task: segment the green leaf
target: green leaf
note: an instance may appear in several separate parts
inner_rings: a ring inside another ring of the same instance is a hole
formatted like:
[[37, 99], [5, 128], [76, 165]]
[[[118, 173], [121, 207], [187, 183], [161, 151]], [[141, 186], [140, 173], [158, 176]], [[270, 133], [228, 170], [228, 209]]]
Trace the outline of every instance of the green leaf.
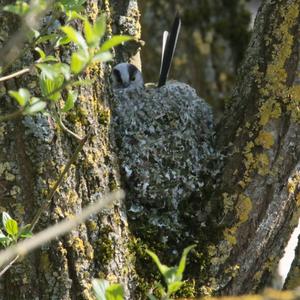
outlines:
[[113, 56], [111, 52], [107, 51], [105, 52], [101, 52], [97, 54], [97, 52], [92, 59], [92, 62], [104, 62], [112, 60]]
[[48, 55], [50, 56], [46, 56], [43, 60], [42, 58], [42, 62], [58, 62], [58, 59], [55, 57], [51, 55]]
[[5, 231], [10, 235], [14, 237], [18, 235], [18, 231], [19, 231], [18, 227], [18, 223], [13, 219], [10, 219], [6, 221], [5, 227]]
[[61, 75], [58, 76], [53, 79], [48, 78], [42, 74], [41, 73], [40, 80], [40, 86], [42, 93], [43, 97], [55, 101], [59, 100], [61, 97], [60, 90], [59, 90], [62, 86], [64, 81], [64, 77]]
[[133, 37], [124, 35], [115, 35], [110, 39], [103, 43], [103, 44], [100, 49], [101, 52], [104, 52], [110, 50], [110, 49], [123, 43], [124, 42], [128, 41], [133, 39]]
[[4, 236], [2, 237], [1, 235], [0, 240], [0, 244], [5, 247], [9, 246], [13, 240], [10, 236]]
[[31, 228], [31, 224], [28, 224], [24, 226], [19, 229], [19, 237], [26, 238], [28, 238], [32, 236], [33, 235], [30, 229]]
[[185, 282], [178, 281], [174, 281], [176, 282], [173, 282], [169, 284], [168, 285], [168, 296], [169, 296], [174, 293], [178, 291], [184, 283]]
[[65, 104], [62, 110], [62, 112], [66, 112], [72, 109], [73, 108], [78, 96], [78, 92], [76, 91], [69, 90], [68, 93], [67, 99]]
[[177, 266], [172, 267], [168, 268], [168, 270], [164, 273], [163, 274], [165, 281], [167, 285], [176, 281], [180, 281], [182, 279], [177, 277]]
[[2, 214], [2, 223], [5, 229], [6, 223], [7, 221], [11, 219], [12, 219], [8, 213], [4, 212]]
[[47, 105], [48, 104], [44, 101], [38, 101], [26, 108], [24, 113], [30, 115], [34, 114], [40, 111], [44, 110], [44, 109]]
[[27, 89], [21, 88], [17, 91], [9, 91], [9, 95], [15, 99], [17, 101], [20, 106], [25, 106], [25, 105], [29, 100], [30, 96], [30, 92]]
[[78, 52], [72, 53], [71, 60], [71, 70], [74, 74], [78, 74], [84, 69], [87, 64], [88, 60], [88, 58], [85, 54], [80, 51]]
[[36, 39], [40, 37], [40, 32], [37, 30], [32, 28], [29, 30], [31, 30], [34, 37]]
[[67, 36], [69, 39], [84, 50], [86, 51], [87, 47], [88, 48], [85, 40], [81, 34], [81, 33], [76, 31], [73, 27], [69, 26], [62, 26], [61, 29]]
[[167, 266], [162, 264], [159, 259], [157, 255], [153, 252], [149, 250], [146, 250], [146, 252], [150, 257], [151, 255], [151, 257], [157, 266], [161, 274], [164, 275], [170, 268]]
[[[53, 80], [58, 76], [62, 74], [67, 80], [69, 80], [71, 75], [70, 72], [70, 68], [67, 64], [63, 63], [49, 64], [41, 63], [36, 65], [42, 71], [41, 75], [50, 79]], [[47, 57], [44, 59], [50, 58], [51, 60], [51, 57]]]
[[69, 44], [71, 41], [69, 37], [67, 36], [63, 36], [65, 37], [60, 37], [56, 43], [55, 46], [56, 47], [63, 45]]
[[88, 45], [93, 45], [95, 41], [95, 39], [92, 26], [88, 20], [85, 20], [84, 23], [84, 31], [86, 40]]
[[5, 11], [13, 13], [18, 15], [21, 16], [25, 15], [29, 10], [29, 6], [26, 2], [22, 1], [15, 1], [17, 2], [13, 5], [7, 5], [2, 9]]
[[68, 10], [67, 12], [66, 10], [67, 22], [73, 21], [71, 20], [79, 19], [84, 21], [85, 20], [87, 19], [81, 15], [76, 11], [72, 10]]
[[105, 292], [106, 290], [109, 286], [109, 282], [106, 280], [93, 279], [92, 282], [93, 289], [97, 300], [107, 300], [106, 297]]
[[35, 51], [39, 53], [40, 57], [40, 59], [44, 59], [46, 56], [45, 52], [40, 48], [39, 47], [35, 47]]
[[38, 68], [42, 71], [41, 76], [43, 76], [48, 78], [52, 80], [54, 80], [57, 75], [59, 75], [58, 72], [59, 71], [50, 64], [40, 63], [35, 65]]
[[99, 41], [104, 35], [106, 30], [106, 17], [103, 13], [100, 17], [98, 17], [93, 27], [94, 34], [98, 37]]
[[185, 248], [181, 257], [181, 259], [179, 265], [177, 269], [177, 276], [182, 278], [183, 273], [186, 265], [186, 259], [188, 254], [192, 249], [196, 247], [196, 245], [192, 245], [190, 246]]
[[49, 41], [53, 41], [58, 38], [58, 34], [52, 33], [54, 34], [42, 35], [44, 36], [39, 36], [35, 43], [35, 44], [39, 44], [44, 43]]
[[85, 20], [84, 25], [84, 30], [86, 39], [89, 46], [97, 47], [99, 43], [105, 32], [106, 24], [106, 20], [104, 15], [97, 19], [93, 27], [88, 20]]
[[124, 292], [122, 286], [119, 284], [111, 284], [110, 286], [106, 288], [105, 295], [107, 300], [123, 300], [124, 298]]

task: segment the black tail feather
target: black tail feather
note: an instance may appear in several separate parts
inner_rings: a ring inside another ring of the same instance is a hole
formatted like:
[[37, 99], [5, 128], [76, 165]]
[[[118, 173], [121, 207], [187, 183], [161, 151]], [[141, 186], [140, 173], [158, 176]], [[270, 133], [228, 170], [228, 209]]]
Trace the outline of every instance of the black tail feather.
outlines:
[[[160, 74], [159, 78], [158, 87], [165, 85], [169, 72], [176, 46], [181, 25], [181, 20], [177, 12], [172, 28], [171, 33], [168, 35], [166, 43], [165, 48], [162, 55], [162, 60]], [[164, 42], [166, 34], [164, 32], [163, 47], [164, 49]]]

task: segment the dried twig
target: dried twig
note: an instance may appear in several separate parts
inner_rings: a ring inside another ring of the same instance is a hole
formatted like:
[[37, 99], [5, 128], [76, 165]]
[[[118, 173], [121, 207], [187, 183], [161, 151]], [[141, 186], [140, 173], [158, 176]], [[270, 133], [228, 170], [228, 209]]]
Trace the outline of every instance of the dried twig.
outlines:
[[122, 190], [110, 193], [101, 199], [85, 208], [81, 213], [69, 219], [64, 220], [57, 224], [50, 227], [35, 235], [32, 238], [24, 240], [18, 243], [14, 246], [10, 247], [5, 250], [0, 252], [0, 267], [4, 265], [5, 263], [10, 262], [16, 257], [25, 255], [31, 251], [52, 240], [68, 232], [78, 225], [83, 222], [91, 215], [97, 213], [102, 209], [109, 206], [115, 201], [119, 201], [123, 199], [125, 194]]
[[30, 72], [31, 69], [29, 68], [25, 68], [23, 69], [8, 75], [1, 77], [0, 78], [0, 82], [2, 82], [13, 78], [19, 76], [28, 72]]

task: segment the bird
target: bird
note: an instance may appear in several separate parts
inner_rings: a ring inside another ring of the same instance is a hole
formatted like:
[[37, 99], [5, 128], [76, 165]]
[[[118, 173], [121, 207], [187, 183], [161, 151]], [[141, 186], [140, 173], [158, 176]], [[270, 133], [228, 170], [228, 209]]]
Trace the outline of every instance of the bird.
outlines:
[[130, 89], [143, 88], [144, 86], [144, 82], [143, 77], [141, 72], [137, 67], [132, 64], [128, 63], [120, 63], [113, 68], [112, 75], [112, 80], [113, 88], [116, 89]]
[[[170, 33], [168, 31], [164, 31], [163, 35], [162, 48], [161, 62], [159, 78], [157, 87], [161, 87], [165, 85], [167, 80], [176, 47], [179, 34], [181, 27], [181, 20], [177, 12]], [[113, 89], [125, 89], [130, 90], [140, 88], [144, 88], [144, 83], [143, 76], [141, 72], [137, 67], [130, 63], [119, 63], [113, 68], [112, 73], [112, 83]]]
[[[113, 95], [111, 105], [111, 126], [114, 136], [117, 154], [123, 183], [126, 188], [126, 205], [129, 219], [144, 224], [150, 223], [152, 228], [156, 227], [160, 233], [163, 228], [164, 232], [161, 236], [164, 242], [169, 238], [181, 239], [177, 234], [185, 225], [181, 213], [180, 207], [184, 206], [187, 218], [194, 218], [204, 220], [206, 216], [205, 202], [202, 203], [199, 199], [204, 198], [205, 180], [214, 176], [210, 163], [215, 154], [214, 139], [214, 126], [212, 110], [205, 100], [199, 97], [194, 89], [185, 83], [174, 80], [167, 80], [175, 50], [182, 21], [177, 13], [170, 32], [164, 31], [163, 36], [161, 62], [157, 84], [145, 85], [141, 71], [133, 65], [128, 63], [121, 63], [115, 66], [112, 71], [113, 85]], [[193, 209], [201, 204], [205, 208], [197, 210]]]

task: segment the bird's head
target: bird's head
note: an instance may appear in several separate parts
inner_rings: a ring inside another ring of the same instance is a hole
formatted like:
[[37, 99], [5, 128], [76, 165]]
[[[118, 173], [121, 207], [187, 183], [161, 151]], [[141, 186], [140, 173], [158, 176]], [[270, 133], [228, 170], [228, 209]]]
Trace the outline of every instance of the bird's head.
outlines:
[[112, 80], [113, 88], [116, 89], [131, 89], [142, 88], [144, 87], [144, 83], [143, 78], [141, 73], [137, 67], [129, 63], [120, 63], [113, 68], [112, 73]]

